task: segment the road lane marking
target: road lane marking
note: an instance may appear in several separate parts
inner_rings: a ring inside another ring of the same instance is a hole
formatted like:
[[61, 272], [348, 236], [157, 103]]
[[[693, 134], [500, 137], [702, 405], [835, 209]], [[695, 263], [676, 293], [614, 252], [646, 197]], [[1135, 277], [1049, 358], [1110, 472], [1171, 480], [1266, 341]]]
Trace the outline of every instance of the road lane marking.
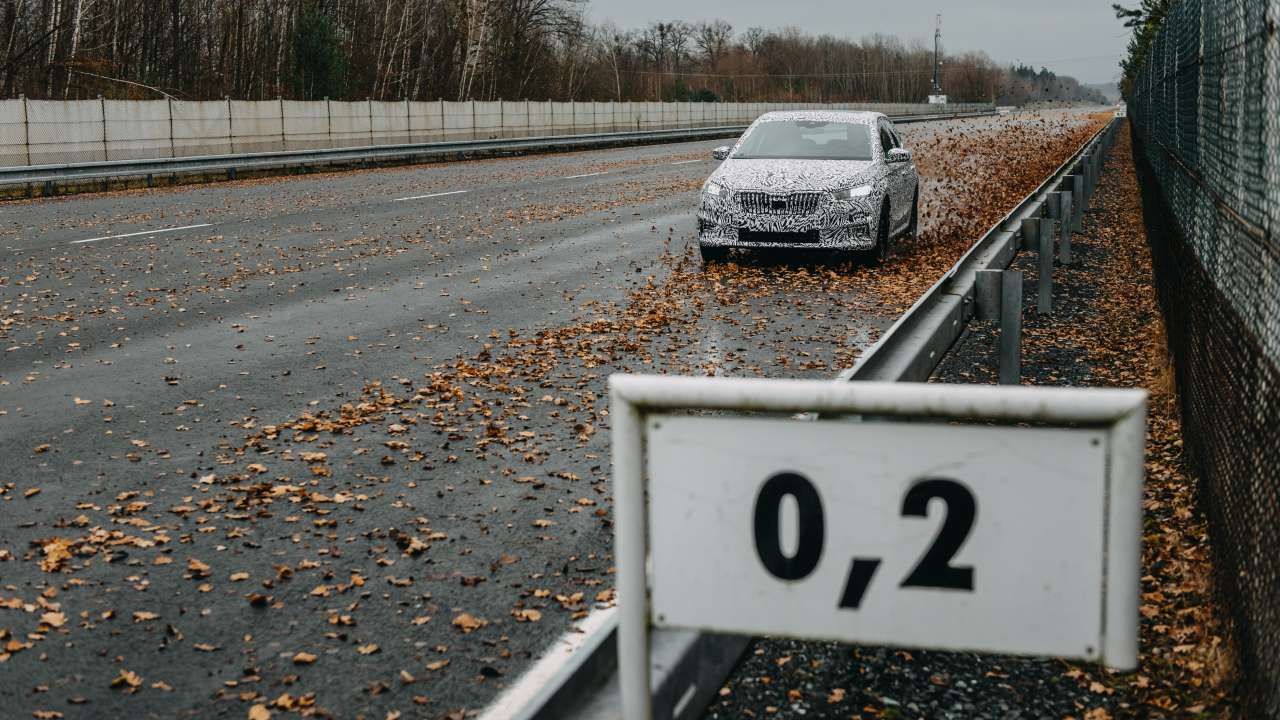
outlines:
[[694, 159], [693, 160], [689, 160], [673, 162], [672, 161], [671, 165], [680, 165], [694, 163], [704, 162], [704, 159]]
[[576, 175], [566, 176], [562, 177], [562, 179], [575, 179], [584, 178], [608, 174], [609, 171], [598, 171], [600, 172], [595, 172]]
[[456, 191], [452, 191], [399, 198], [395, 199], [396, 202], [412, 200], [433, 198], [467, 193], [470, 190], [458, 190]]
[[213, 224], [207, 223], [178, 227], [161, 229], [105, 236], [72, 241], [68, 244], [80, 244], [94, 242], [104, 240], [115, 239], [174, 232], [205, 227], [209, 227]]

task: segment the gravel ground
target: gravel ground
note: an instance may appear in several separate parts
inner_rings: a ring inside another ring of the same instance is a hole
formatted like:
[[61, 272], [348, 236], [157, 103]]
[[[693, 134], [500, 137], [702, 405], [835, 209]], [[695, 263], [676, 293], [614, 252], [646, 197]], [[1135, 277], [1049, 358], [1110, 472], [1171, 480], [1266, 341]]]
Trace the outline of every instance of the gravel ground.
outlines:
[[[1128, 138], [1122, 133], [1086, 218], [1084, 232], [1075, 236], [1073, 266], [1055, 269], [1054, 314], [1039, 318], [1035, 308], [1037, 277], [1034, 253], [1021, 253], [1012, 267], [1024, 273], [1023, 383], [1036, 385], [1141, 386], [1152, 392], [1148, 466], [1140, 667], [1137, 673], [1117, 674], [1098, 667], [1056, 660], [864, 647], [770, 638], [757, 639], [705, 715], [708, 720], [748, 717], [787, 718], [924, 718], [940, 720], [1050, 718], [1104, 720], [1115, 718], [1231, 718], [1230, 653], [1224, 649], [1222, 624], [1216, 608], [1205, 599], [1211, 595], [1207, 538], [1192, 484], [1182, 472], [1176, 408], [1172, 394]], [[994, 323], [974, 321], [934, 374], [933, 382], [995, 384], [998, 331]]]

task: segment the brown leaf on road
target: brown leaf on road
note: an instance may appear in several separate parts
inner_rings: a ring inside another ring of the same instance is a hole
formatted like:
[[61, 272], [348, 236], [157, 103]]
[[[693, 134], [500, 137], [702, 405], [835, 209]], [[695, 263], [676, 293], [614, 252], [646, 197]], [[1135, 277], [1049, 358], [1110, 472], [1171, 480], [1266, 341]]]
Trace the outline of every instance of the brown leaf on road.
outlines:
[[270, 720], [272, 714], [269, 708], [263, 704], [255, 704], [249, 710], [247, 716], [247, 720]]
[[539, 622], [542, 616], [541, 612], [535, 609], [516, 609], [512, 611], [512, 615], [516, 618], [517, 622]]
[[361, 655], [369, 655], [377, 653], [380, 651], [380, 646], [374, 643], [364, 645], [357, 647], [357, 652]]
[[313, 654], [302, 651], [300, 651], [294, 654], [292, 659], [295, 664], [312, 664], [317, 660], [317, 656]]
[[210, 566], [195, 558], [189, 558], [187, 567], [194, 577], [199, 578], [209, 577], [211, 570]]
[[60, 612], [46, 612], [40, 616], [40, 622], [51, 627], [56, 628], [62, 627], [66, 621], [66, 617], [64, 613]]
[[429, 671], [437, 671], [449, 665], [450, 661], [449, 659], [441, 659], [427, 664], [426, 667]]
[[119, 675], [111, 681], [111, 687], [125, 687], [127, 692], [133, 692], [142, 685], [143, 680], [138, 674], [125, 669], [121, 669]]
[[463, 634], [468, 634], [486, 625], [487, 621], [476, 617], [468, 613], [461, 613], [452, 620], [452, 625], [462, 630]]

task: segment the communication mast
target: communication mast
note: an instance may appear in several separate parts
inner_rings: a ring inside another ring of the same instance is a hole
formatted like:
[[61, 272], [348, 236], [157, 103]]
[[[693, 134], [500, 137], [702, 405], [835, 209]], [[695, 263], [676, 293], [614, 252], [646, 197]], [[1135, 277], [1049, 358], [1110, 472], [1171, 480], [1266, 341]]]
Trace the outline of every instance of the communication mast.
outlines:
[[929, 99], [929, 104], [947, 104], [949, 98], [942, 92], [940, 70], [942, 64], [941, 51], [941, 14], [937, 14], [936, 19], [934, 42], [933, 79], [931, 92]]
[[942, 89], [940, 83], [940, 74], [939, 74], [941, 63], [940, 53], [941, 33], [941, 14], [937, 14], [936, 18], [934, 58], [933, 67], [933, 94], [938, 95], [942, 95]]

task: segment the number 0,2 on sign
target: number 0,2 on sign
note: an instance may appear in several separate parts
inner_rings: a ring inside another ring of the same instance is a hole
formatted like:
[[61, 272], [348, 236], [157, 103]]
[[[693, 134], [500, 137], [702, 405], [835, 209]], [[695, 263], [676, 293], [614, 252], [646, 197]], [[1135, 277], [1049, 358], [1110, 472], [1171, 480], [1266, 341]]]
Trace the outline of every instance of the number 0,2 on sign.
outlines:
[[681, 415], [648, 417], [652, 615], [659, 626], [940, 648], [1091, 657], [1098, 654], [1105, 531], [1104, 487], [1107, 433], [1104, 429], [1025, 428], [921, 423], [805, 423], [784, 419]]

